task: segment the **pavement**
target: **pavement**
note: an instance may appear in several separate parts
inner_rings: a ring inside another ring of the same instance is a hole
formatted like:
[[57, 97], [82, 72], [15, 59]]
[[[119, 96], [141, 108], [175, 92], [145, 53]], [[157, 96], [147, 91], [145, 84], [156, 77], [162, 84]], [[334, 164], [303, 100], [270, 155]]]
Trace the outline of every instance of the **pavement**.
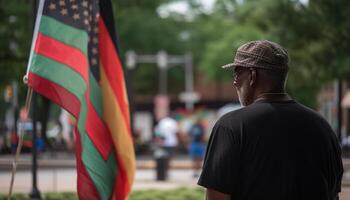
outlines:
[[[156, 164], [153, 158], [149, 156], [137, 157], [136, 168], [135, 181], [132, 188], [133, 190], [156, 189], [172, 189], [182, 187], [200, 187], [196, 185], [197, 179], [192, 175], [194, 174], [191, 168], [191, 161], [185, 156], [179, 156], [170, 163], [171, 168], [168, 173], [168, 177], [167, 181], [157, 181], [155, 169]], [[67, 191], [76, 192], [76, 165], [74, 156], [71, 154], [62, 154], [49, 155], [51, 154], [40, 155], [38, 159], [38, 187], [41, 192], [56, 192]], [[14, 184], [14, 192], [26, 193], [31, 191], [32, 182], [31, 165], [31, 154], [25, 154], [20, 157]], [[12, 164], [14, 155], [0, 156], [0, 193], [7, 193], [9, 189], [9, 185], [11, 178], [11, 174]]]
[[[167, 181], [156, 181], [156, 175], [154, 170], [136, 170], [135, 182], [133, 185], [133, 190], [148, 189], [171, 189], [181, 187], [198, 187], [196, 184], [197, 179], [192, 177], [192, 172], [189, 170], [170, 170]], [[38, 169], [38, 187], [41, 192], [54, 192], [69, 191], [76, 192], [76, 178], [77, 180], [76, 171], [74, 168], [69, 169], [67, 168], [58, 168], [54, 169]], [[14, 192], [19, 192], [23, 193], [31, 191], [32, 179], [30, 170], [21, 170], [16, 173], [14, 188]], [[4, 193], [8, 192], [9, 188], [9, 184], [11, 179], [11, 175], [10, 171], [2, 171], [0, 174], [0, 193]]]
[[[135, 180], [132, 190], [157, 189], [171, 189], [181, 187], [200, 187], [196, 185], [197, 179], [193, 177], [193, 172], [191, 169], [191, 162], [187, 156], [178, 156], [171, 161], [167, 181], [156, 181], [156, 175], [155, 168], [156, 164], [153, 158], [149, 156], [145, 156], [141, 157], [137, 157], [137, 168], [135, 176]], [[68, 153], [52, 154], [45, 153], [47, 154], [40, 155], [38, 159], [38, 187], [41, 192], [47, 192], [54, 191], [58, 192], [63, 191], [67, 191], [76, 192], [76, 180], [75, 159], [73, 155]], [[31, 174], [31, 158], [30, 154], [23, 154], [20, 159], [14, 185], [14, 192], [28, 193], [31, 190], [32, 179]], [[11, 177], [12, 164], [14, 155], [0, 156], [0, 193], [7, 193], [9, 189], [9, 185]], [[350, 159], [343, 159], [345, 170], [341, 196], [340, 200], [350, 200]]]

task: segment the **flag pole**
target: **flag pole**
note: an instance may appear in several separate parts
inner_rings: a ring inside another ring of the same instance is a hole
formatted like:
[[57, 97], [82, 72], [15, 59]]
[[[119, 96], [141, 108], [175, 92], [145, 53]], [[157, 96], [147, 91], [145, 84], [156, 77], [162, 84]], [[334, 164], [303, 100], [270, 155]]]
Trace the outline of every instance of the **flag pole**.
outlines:
[[[15, 159], [14, 160], [12, 164], [12, 170], [10, 186], [9, 191], [8, 198], [6, 199], [10, 200], [11, 198], [12, 193], [13, 189], [14, 181], [17, 167], [23, 142], [23, 127], [19, 127], [19, 138], [18, 145], [16, 149]], [[27, 116], [25, 117], [28, 117], [28, 115], [30, 111], [30, 106], [32, 97], [33, 89], [29, 87], [27, 93], [25, 105], [26, 114]]]

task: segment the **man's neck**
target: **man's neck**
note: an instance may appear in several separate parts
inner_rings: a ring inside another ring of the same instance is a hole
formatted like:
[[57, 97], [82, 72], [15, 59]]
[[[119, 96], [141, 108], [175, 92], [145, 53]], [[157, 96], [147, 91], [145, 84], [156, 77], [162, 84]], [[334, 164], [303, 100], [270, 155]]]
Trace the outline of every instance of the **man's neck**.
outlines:
[[269, 91], [265, 92], [261, 92], [256, 95], [254, 102], [261, 100], [272, 101], [284, 101], [291, 100], [291, 97], [284, 91]]

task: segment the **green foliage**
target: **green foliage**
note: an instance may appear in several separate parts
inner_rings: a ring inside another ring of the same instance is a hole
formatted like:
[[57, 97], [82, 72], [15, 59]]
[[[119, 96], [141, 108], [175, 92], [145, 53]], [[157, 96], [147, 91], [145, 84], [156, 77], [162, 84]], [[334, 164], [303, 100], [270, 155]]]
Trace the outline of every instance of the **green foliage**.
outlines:
[[[8, 1], [4, 0], [0, 0], [0, 50], [1, 48], [0, 55], [0, 94], [3, 94], [5, 86], [11, 84], [12, 81], [18, 81], [18, 97], [19, 105], [23, 105], [25, 100], [26, 90], [26, 85], [22, 81], [24, 74], [25, 76], [28, 61], [32, 35], [34, 14], [32, 10], [33, 6], [33, 1], [14, 0]], [[4, 103], [2, 97], [0, 100], [1, 110], [4, 110], [3, 106], [9, 106]], [[2, 120], [4, 111], [0, 116]]]
[[[14, 193], [13, 195], [12, 193], [12, 198], [10, 199], [17, 200], [29, 200], [29, 196], [28, 194], [18, 193]], [[0, 193], [0, 200], [7, 200], [7, 194], [4, 194]]]
[[132, 192], [130, 196], [130, 200], [193, 200], [204, 199], [204, 190], [201, 188], [177, 188], [179, 189], [165, 190], [141, 190]]
[[[67, 192], [50, 192], [48, 193], [42, 194], [41, 196], [43, 200], [63, 200], [61, 199], [68, 200], [77, 200], [78, 198], [79, 197], [75, 194], [77, 193]], [[14, 193], [16, 194], [13, 194], [11, 199], [16, 200], [29, 200], [29, 194], [18, 193]], [[3, 194], [0, 193], [0, 200], [4, 200], [7, 199], [7, 195]]]
[[[8, 1], [4, 0], [0, 0], [0, 50], [0, 70], [1, 68], [0, 77], [0, 93], [6, 84], [10, 84], [12, 80], [17, 80], [21, 82], [26, 70], [31, 40], [32, 26], [32, 21], [27, 19], [33, 19], [31, 7], [32, 8], [31, 1], [15, 0]], [[20, 99], [24, 99], [24, 85], [19, 83], [19, 89], [21, 92]]]
[[66, 192], [59, 193], [55, 192], [49, 192], [51, 193], [46, 193], [44, 196], [45, 200], [63, 200], [61, 199], [68, 200], [77, 200], [78, 198], [77, 194], [76, 193]]
[[[160, 190], [153, 189], [147, 190], [141, 190], [133, 191], [130, 195], [129, 200], [193, 200], [204, 199], [204, 189], [200, 188], [176, 188], [178, 189]], [[45, 200], [77, 200], [78, 198], [76, 193], [68, 192], [63, 192], [59, 193], [55, 192], [50, 192], [48, 193], [42, 194], [42, 199]], [[29, 200], [28, 194], [19, 194], [17, 193], [12, 196], [12, 200]], [[0, 193], [0, 200], [4, 200], [7, 199], [5, 195]]]
[[253, 40], [264, 39], [263, 34], [258, 30], [253, 27], [241, 25], [237, 25], [237, 26], [228, 31], [224, 36], [216, 40], [208, 42], [206, 50], [203, 56], [201, 64], [202, 70], [204, 72], [211, 78], [222, 80], [226, 80], [228, 81], [232, 80], [232, 73], [226, 70], [222, 70], [220, 67], [225, 64], [232, 62], [235, 51], [238, 47], [246, 42]]
[[[120, 44], [119, 42], [121, 56], [124, 57], [127, 50], [133, 50], [139, 54], [155, 54], [161, 50], [165, 50], [170, 54], [184, 54], [185, 41], [181, 40], [181, 33], [186, 25], [186, 23], [178, 21], [172, 18], [161, 18], [157, 12], [157, 8], [161, 5], [170, 1], [161, 0], [155, 1], [135, 1], [116, 1], [114, 5], [114, 11], [116, 18], [119, 38]], [[153, 95], [158, 92], [158, 79], [159, 73], [156, 64], [139, 64], [135, 72], [135, 82], [134, 87], [137, 94], [144, 94]], [[168, 72], [169, 82], [183, 82], [183, 71], [177, 69], [170, 72]], [[179, 89], [179, 87], [169, 87], [169, 91], [174, 91], [183, 90], [184, 88]], [[180, 84], [173, 84], [178, 86]]]

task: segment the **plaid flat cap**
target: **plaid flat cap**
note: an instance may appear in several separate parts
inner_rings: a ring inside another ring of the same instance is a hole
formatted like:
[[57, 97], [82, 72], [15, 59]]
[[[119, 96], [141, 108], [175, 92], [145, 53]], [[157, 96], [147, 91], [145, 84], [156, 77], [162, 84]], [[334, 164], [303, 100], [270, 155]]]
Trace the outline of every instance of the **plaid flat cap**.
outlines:
[[252, 41], [242, 45], [237, 50], [233, 63], [226, 64], [221, 68], [242, 67], [247, 67], [260, 68], [272, 70], [280, 70], [284, 71], [288, 70], [288, 54], [287, 50], [278, 44], [267, 40], [259, 40], [255, 41]]

